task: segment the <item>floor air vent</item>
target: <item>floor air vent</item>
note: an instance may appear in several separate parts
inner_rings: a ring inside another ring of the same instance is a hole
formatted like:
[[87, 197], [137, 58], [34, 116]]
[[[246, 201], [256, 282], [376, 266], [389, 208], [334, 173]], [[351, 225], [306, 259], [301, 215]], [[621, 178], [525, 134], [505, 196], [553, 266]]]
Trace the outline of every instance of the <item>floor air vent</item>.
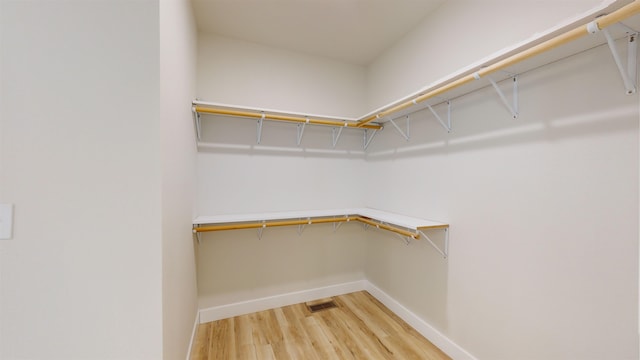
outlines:
[[336, 303], [332, 300], [328, 300], [330, 301], [320, 302], [322, 303], [316, 303], [312, 305], [307, 305], [309, 309], [312, 313], [328, 309], [337, 307]]

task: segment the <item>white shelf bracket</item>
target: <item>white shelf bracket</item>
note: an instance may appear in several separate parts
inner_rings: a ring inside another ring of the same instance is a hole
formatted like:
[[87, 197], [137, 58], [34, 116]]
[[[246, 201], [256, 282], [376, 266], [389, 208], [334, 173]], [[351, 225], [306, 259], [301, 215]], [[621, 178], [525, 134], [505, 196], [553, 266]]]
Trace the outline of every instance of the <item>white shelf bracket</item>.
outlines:
[[301, 123], [297, 124], [297, 135], [296, 142], [297, 146], [300, 146], [301, 145], [301, 141], [303, 136], [306, 125], [309, 121], [308, 117], [307, 119], [306, 117], [307, 122], [305, 123]]
[[518, 103], [518, 95], [517, 78], [517, 74], [512, 77], [513, 81], [513, 90], [512, 103], [510, 104], [505, 95], [495, 81], [491, 77], [487, 77], [490, 82], [497, 93], [500, 99], [510, 112], [514, 119], [518, 118], [519, 114]]
[[625, 87], [626, 94], [630, 95], [635, 94], [637, 85], [636, 82], [637, 56], [637, 41], [638, 33], [636, 32], [629, 34], [627, 38], [627, 67], [625, 69], [614, 40], [608, 28], [601, 30], [604, 34], [608, 45], [621, 76]]
[[311, 225], [312, 223], [311, 218], [306, 218], [307, 222], [307, 224], [302, 224], [298, 225], [298, 235], [301, 236], [303, 232], [306, 225]]
[[391, 123], [402, 137], [407, 141], [411, 140], [410, 139], [409, 133], [410, 129], [410, 124], [409, 117], [407, 114], [406, 119], [406, 132], [401, 129], [392, 118], [388, 118]]
[[409, 246], [411, 242], [412, 238], [409, 236], [404, 236], [400, 234], [396, 234], [405, 244], [405, 245]]
[[366, 150], [377, 133], [378, 130], [372, 129], [371, 132], [370, 136], [369, 134], [369, 129], [364, 129], [363, 135], [364, 133], [363, 145], [363, 149]]
[[198, 244], [202, 243], [201, 242], [201, 233], [196, 231], [196, 227], [193, 228], [193, 233], [195, 234]]
[[196, 137], [197, 141], [201, 141], [201, 122], [200, 115], [196, 110], [195, 106], [193, 106], [192, 109], [193, 116], [194, 122], [194, 126], [196, 133]]
[[444, 228], [445, 235], [444, 244], [444, 249], [440, 249], [430, 237], [426, 235], [424, 231], [418, 229], [418, 233], [422, 236], [431, 244], [433, 248], [437, 251], [446, 259], [448, 256], [449, 239], [448, 228]]
[[445, 247], [444, 252], [445, 254], [445, 258], [448, 257], [449, 247], [449, 228], [445, 228], [444, 230], [445, 234]]
[[344, 128], [345, 127], [341, 127], [337, 128], [332, 128], [332, 142], [333, 148], [335, 148], [340, 137]]
[[445, 124], [445, 122], [439, 114], [435, 111], [431, 105], [427, 105], [428, 108], [434, 116], [443, 127], [449, 134], [452, 130], [451, 129], [451, 101], [447, 101], [447, 120]]
[[262, 130], [263, 126], [263, 122], [265, 118], [265, 114], [263, 113], [262, 112], [262, 116], [257, 122], [257, 144], [260, 144], [261, 142]]
[[343, 222], [334, 222], [333, 225], [333, 231], [334, 233], [339, 229]]
[[266, 227], [266, 222], [263, 221], [262, 227], [258, 228], [257, 231], [257, 235], [259, 240], [261, 240], [262, 239], [263, 231]]

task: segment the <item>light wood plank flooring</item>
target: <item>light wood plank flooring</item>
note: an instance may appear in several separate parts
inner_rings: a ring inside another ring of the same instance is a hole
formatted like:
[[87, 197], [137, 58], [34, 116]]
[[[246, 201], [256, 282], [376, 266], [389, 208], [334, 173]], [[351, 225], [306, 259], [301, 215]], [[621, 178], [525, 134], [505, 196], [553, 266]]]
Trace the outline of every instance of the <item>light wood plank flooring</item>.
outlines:
[[312, 313], [304, 303], [226, 319], [199, 325], [192, 353], [192, 360], [227, 359], [274, 359], [278, 360], [291, 359], [398, 359], [449, 360], [451, 359], [365, 291], [332, 297], [337, 307]]

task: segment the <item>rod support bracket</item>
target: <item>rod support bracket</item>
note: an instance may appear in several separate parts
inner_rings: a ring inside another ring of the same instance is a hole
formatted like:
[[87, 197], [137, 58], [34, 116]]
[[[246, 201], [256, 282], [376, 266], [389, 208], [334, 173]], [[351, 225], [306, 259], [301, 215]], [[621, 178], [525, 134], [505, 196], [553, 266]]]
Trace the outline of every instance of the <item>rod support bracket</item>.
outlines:
[[593, 34], [594, 34], [598, 32], [601, 30], [599, 27], [597, 20], [593, 20], [593, 21], [587, 24], [586, 27], [588, 33]]

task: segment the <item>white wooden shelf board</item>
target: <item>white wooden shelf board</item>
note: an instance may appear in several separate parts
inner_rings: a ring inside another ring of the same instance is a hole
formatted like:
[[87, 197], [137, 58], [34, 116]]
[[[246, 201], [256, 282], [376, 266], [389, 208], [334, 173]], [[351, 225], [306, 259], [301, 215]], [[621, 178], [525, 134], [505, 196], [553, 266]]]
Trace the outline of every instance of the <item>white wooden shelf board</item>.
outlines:
[[[233, 230], [233, 225], [230, 229], [226, 225], [242, 224], [257, 225], [262, 223], [263, 227], [256, 227], [260, 238], [264, 227], [269, 225], [268, 221], [289, 221], [307, 219], [312, 220], [322, 218], [343, 218], [350, 217], [356, 221], [364, 222], [370, 225], [380, 227], [407, 237], [407, 245], [410, 237], [416, 239], [421, 235], [439, 252], [447, 259], [448, 253], [448, 224], [440, 222], [392, 213], [370, 208], [346, 208], [345, 209], [315, 210], [278, 212], [244, 214], [225, 214], [210, 216], [200, 216], [193, 219], [194, 232], [200, 242], [200, 235], [199, 228], [208, 226], [221, 226], [220, 230]], [[422, 230], [427, 229], [439, 229], [445, 231], [444, 249], [439, 248]], [[215, 231], [215, 229], [209, 229], [203, 231]]]
[[330, 209], [328, 210], [308, 210], [277, 212], [257, 213], [243, 214], [226, 214], [210, 216], [200, 216], [193, 220], [193, 225], [217, 224], [264, 221], [301, 219], [310, 218], [356, 215], [355, 210], [353, 209]]
[[199, 216], [193, 220], [193, 225], [220, 224], [282, 220], [352, 216], [363, 216], [377, 221], [402, 227], [413, 230], [423, 229], [433, 227], [445, 227], [449, 224], [419, 218], [396, 214], [370, 208], [347, 208], [343, 209], [311, 210], [242, 214], [225, 214], [209, 216]]
[[403, 227], [414, 230], [417, 230], [435, 227], [446, 227], [448, 224], [440, 222], [397, 214], [379, 210], [370, 208], [360, 208], [358, 214], [359, 215], [373, 219], [378, 221]]

